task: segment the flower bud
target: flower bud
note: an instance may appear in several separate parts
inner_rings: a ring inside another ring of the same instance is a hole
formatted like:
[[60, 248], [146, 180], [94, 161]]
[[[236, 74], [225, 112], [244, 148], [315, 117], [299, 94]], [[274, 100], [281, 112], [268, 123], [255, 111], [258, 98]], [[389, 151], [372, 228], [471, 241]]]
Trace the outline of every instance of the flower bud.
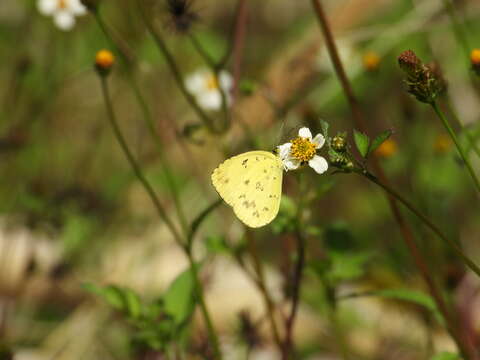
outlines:
[[473, 49], [470, 54], [470, 58], [472, 69], [479, 77], [480, 75], [480, 49]]
[[393, 156], [397, 151], [398, 147], [396, 141], [392, 139], [387, 139], [375, 150], [375, 154], [380, 157], [385, 158], [389, 158]]
[[415, 96], [418, 101], [430, 104], [434, 102], [437, 96], [445, 90], [445, 84], [432, 69], [432, 68], [423, 64], [413, 51], [407, 50], [402, 53], [399, 57], [398, 60], [400, 68], [406, 73], [407, 77], [405, 81], [408, 87], [408, 92]]
[[375, 71], [378, 69], [380, 62], [380, 56], [376, 53], [371, 51], [364, 54], [362, 60], [364, 69], [371, 72]]
[[97, 52], [95, 59], [95, 66], [100, 75], [104, 75], [102, 76], [108, 75], [115, 61], [115, 57], [114, 57], [113, 53], [108, 50], [101, 50]]
[[402, 52], [398, 58], [398, 62], [401, 69], [408, 73], [410, 73], [416, 71], [419, 66], [421, 65], [421, 61], [412, 50], [409, 50]]
[[345, 137], [338, 135], [334, 137], [333, 137], [331, 142], [331, 146], [333, 149], [334, 150], [338, 152], [345, 152], [347, 147], [347, 143]]

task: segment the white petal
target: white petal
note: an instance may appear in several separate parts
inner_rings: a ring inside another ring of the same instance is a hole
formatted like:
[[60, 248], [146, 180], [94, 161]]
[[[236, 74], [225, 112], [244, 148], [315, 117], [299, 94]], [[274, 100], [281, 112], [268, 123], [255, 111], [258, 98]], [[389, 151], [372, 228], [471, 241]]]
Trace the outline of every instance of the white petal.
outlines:
[[321, 174], [328, 170], [328, 163], [323, 157], [316, 155], [309, 161], [309, 166], [313, 168], [318, 174]]
[[57, 9], [57, 0], [38, 0], [37, 5], [37, 7], [40, 13], [44, 15], [52, 15]]
[[69, 6], [73, 14], [77, 15], [75, 16], [80, 16], [86, 14], [87, 12], [87, 11], [86, 7], [82, 4], [80, 0], [70, 0], [70, 6]]
[[299, 129], [298, 135], [303, 138], [307, 138], [311, 140], [312, 139], [312, 135], [310, 129], [306, 127], [301, 127], [303, 128]]
[[195, 94], [201, 93], [204, 89], [204, 78], [203, 74], [199, 72], [195, 72], [195, 73], [191, 75], [186, 78], [185, 85], [187, 89], [190, 93]]
[[62, 30], [63, 30], [67, 31], [72, 29], [75, 23], [75, 19], [73, 15], [69, 12], [65, 11], [59, 11], [54, 15], [54, 19], [56, 26]]
[[200, 94], [197, 97], [198, 102], [201, 107], [207, 110], [218, 110], [221, 108], [222, 104], [222, 99], [221, 94], [217, 91], [205, 91]]
[[280, 145], [276, 148], [278, 148], [278, 153], [281, 159], [285, 159], [286, 158], [290, 155], [290, 151], [292, 144], [290, 143], [287, 143]]
[[223, 90], [223, 91], [228, 92], [232, 89], [233, 85], [233, 77], [226, 71], [221, 71], [219, 75], [219, 81], [220, 85]]
[[290, 157], [283, 159], [283, 163], [285, 170], [293, 170], [298, 169], [301, 163], [300, 161], [294, 158]]
[[312, 141], [313, 145], [314, 143], [317, 149], [321, 148], [324, 144], [325, 143], [325, 139], [323, 135], [318, 133]]

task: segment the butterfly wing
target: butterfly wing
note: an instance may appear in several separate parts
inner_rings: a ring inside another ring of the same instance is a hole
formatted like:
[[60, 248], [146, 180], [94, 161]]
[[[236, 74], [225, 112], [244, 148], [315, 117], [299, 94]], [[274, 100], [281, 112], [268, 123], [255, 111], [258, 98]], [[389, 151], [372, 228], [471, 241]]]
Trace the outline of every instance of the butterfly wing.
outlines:
[[272, 153], [264, 151], [251, 151], [229, 158], [215, 169], [211, 177], [213, 185], [224, 201], [232, 207], [237, 217], [249, 227], [260, 227], [269, 223], [276, 217], [280, 205], [282, 185], [283, 167], [281, 159]]

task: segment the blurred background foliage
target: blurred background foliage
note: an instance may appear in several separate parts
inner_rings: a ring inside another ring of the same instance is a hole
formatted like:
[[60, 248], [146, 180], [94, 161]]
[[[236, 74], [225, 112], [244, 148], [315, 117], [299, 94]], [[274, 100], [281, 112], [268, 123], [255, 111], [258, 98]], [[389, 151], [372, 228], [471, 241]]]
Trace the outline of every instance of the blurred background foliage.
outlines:
[[[127, 163], [108, 125], [100, 85], [92, 64], [99, 49], [113, 49], [91, 14], [79, 17], [73, 30], [64, 33], [37, 11], [36, 1], [0, 1], [0, 213], [0, 349], [0, 359], [192, 359], [213, 358], [184, 255], [174, 242]], [[227, 359], [280, 359], [266, 318], [263, 297], [249, 274], [258, 272], [258, 260], [279, 314], [287, 311], [295, 255], [294, 227], [300, 196], [308, 205], [304, 210], [303, 232], [307, 242], [307, 261], [295, 331], [296, 359], [456, 359], [456, 348], [442, 326], [442, 320], [412, 262], [381, 191], [354, 175], [331, 174], [320, 176], [305, 170], [302, 174], [303, 188], [296, 173], [286, 173], [280, 214], [270, 226], [257, 230], [246, 229], [223, 204], [203, 220], [194, 247], [207, 302]], [[271, 0], [248, 0], [245, 45], [241, 55], [240, 92], [231, 109], [232, 126], [223, 136], [208, 134], [183, 96], [161, 54], [142, 21], [135, 1], [102, 1], [100, 11], [108, 27], [132, 57], [131, 69], [117, 63], [109, 78], [113, 104], [127, 141], [170, 216], [178, 223], [166, 172], [173, 178], [189, 224], [218, 197], [210, 183], [210, 173], [226, 157], [253, 149], [271, 150], [295, 135], [298, 127], [309, 126], [313, 133], [320, 132], [319, 118], [328, 121], [333, 132], [353, 130], [350, 110], [333, 71], [309, 1]], [[374, 136], [389, 128], [395, 133], [376, 153], [396, 189], [401, 192], [465, 249], [472, 259], [480, 263], [480, 217], [478, 197], [449, 138], [430, 109], [407, 95], [396, 60], [401, 51], [412, 48], [425, 61], [438, 62], [450, 89], [441, 102], [450, 116], [458, 116], [465, 129], [459, 134], [478, 172], [480, 161], [466, 140], [467, 132], [476, 139], [480, 138], [479, 107], [480, 85], [456, 36], [443, 2], [438, 0], [324, 0], [344, 64]], [[478, 282], [440, 241], [411, 216], [405, 213], [433, 274], [478, 345], [480, 325]], [[213, 59], [221, 59], [231, 45], [237, 10], [237, 1], [192, 0], [192, 9], [198, 18], [191, 31]], [[206, 65], [188, 37], [173, 31], [164, 0], [148, 2], [150, 13], [185, 77]], [[480, 3], [473, 0], [453, 1], [473, 46], [480, 35]], [[131, 71], [146, 100], [162, 143], [161, 155], [150, 135], [127, 79]], [[230, 58], [225, 69], [234, 71], [234, 59]]]

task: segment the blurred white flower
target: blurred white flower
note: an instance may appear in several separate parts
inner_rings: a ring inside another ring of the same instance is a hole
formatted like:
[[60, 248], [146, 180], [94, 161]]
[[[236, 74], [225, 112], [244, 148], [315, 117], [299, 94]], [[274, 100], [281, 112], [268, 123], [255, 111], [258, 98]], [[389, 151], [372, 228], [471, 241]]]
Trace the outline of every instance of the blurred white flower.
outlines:
[[[336, 45], [338, 53], [347, 74], [353, 73], [357, 69], [361, 63], [361, 58], [358, 52], [350, 41], [344, 39], [336, 40]], [[329, 53], [326, 47], [327, 46], [323, 46], [320, 51], [318, 55], [317, 66], [318, 71], [322, 73], [329, 73], [334, 74], [335, 72]]]
[[222, 95], [220, 89], [224, 92], [226, 99], [227, 107], [231, 102], [231, 97], [230, 92], [233, 86], [233, 78], [227, 71], [221, 71], [217, 77], [209, 69], [200, 69], [188, 77], [185, 82], [187, 89], [196, 99], [200, 107], [206, 110], [219, 110], [222, 106]]
[[325, 158], [316, 155], [316, 151], [324, 145], [325, 139], [322, 134], [317, 134], [312, 140], [312, 133], [308, 128], [304, 127], [298, 131], [298, 137], [289, 142], [282, 145], [278, 146], [279, 155], [282, 160], [285, 171], [298, 169], [302, 164], [307, 164], [320, 174], [324, 173], [328, 168], [328, 163]]
[[75, 17], [78, 16], [84, 15], [87, 11], [85, 7], [80, 0], [38, 0], [37, 5], [39, 12], [47, 16], [52, 16], [57, 27], [62, 30], [67, 31], [73, 28], [75, 24]]

